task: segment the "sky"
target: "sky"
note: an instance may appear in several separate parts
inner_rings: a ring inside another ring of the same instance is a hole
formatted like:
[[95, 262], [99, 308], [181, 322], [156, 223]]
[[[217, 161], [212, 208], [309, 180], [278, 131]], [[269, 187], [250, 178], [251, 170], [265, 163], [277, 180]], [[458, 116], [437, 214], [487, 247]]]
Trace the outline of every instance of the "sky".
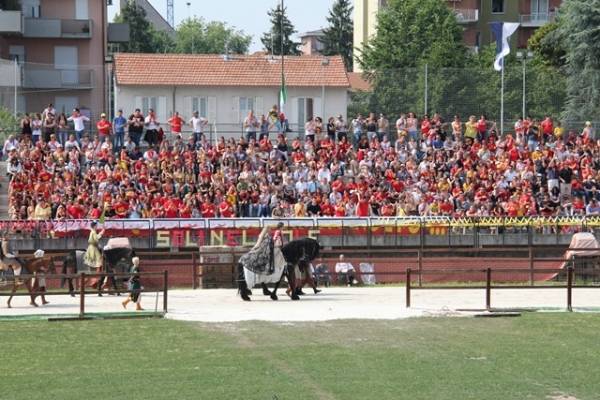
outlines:
[[[216, 20], [225, 22], [237, 29], [253, 36], [250, 52], [260, 51], [263, 47], [259, 37], [270, 28], [267, 11], [278, 3], [278, 0], [174, 0], [175, 8], [174, 13], [176, 25], [190, 15], [203, 18], [208, 21]], [[327, 25], [326, 18], [334, 0], [285, 0], [285, 5], [288, 11], [288, 15], [299, 34], [300, 33], [319, 29]], [[167, 0], [150, 0], [151, 4], [166, 18], [166, 8]], [[109, 6], [109, 18], [111, 21], [118, 10], [118, 6]], [[113, 4], [118, 4], [119, 0], [114, 0]], [[188, 12], [187, 2], [191, 3]]]

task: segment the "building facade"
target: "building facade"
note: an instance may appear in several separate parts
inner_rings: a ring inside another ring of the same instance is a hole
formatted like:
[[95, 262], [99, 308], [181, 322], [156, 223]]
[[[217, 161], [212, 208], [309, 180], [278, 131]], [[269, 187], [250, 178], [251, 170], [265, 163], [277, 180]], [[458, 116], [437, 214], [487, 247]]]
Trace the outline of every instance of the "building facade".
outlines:
[[[103, 111], [107, 100], [106, 93], [107, 84], [105, 63], [106, 47], [107, 10], [105, 1], [91, 0], [21, 0], [21, 10], [0, 10], [0, 58], [6, 60], [16, 60], [18, 67], [18, 83], [17, 110], [21, 112], [38, 112], [44, 109], [48, 103], [53, 103], [58, 112], [70, 113], [73, 107], [80, 107], [87, 113], [94, 115]], [[2, 102], [9, 108], [14, 107], [10, 102], [11, 95]]]
[[[155, 110], [159, 122], [164, 123], [173, 112], [177, 111], [187, 120], [196, 111], [216, 127], [217, 132], [239, 134], [242, 122], [251, 110], [258, 116], [267, 114], [273, 105], [278, 104], [281, 78], [281, 59], [263, 55], [239, 55], [225, 57], [221, 55], [137, 54], [120, 53], [115, 55], [115, 109], [121, 108], [127, 115], [138, 107], [145, 115], [151, 107]], [[306, 119], [318, 116], [346, 116], [349, 82], [341, 57], [290, 56], [285, 58], [285, 69], [287, 100], [284, 111], [291, 125], [303, 127]]]
[[[493, 21], [514, 22], [519, 22], [521, 25], [512, 44], [518, 48], [526, 48], [528, 40], [536, 29], [553, 20], [557, 9], [561, 4], [563, 0], [447, 0], [448, 6], [455, 11], [458, 23], [462, 25], [464, 30], [463, 37], [466, 45], [476, 52], [480, 46], [489, 44], [494, 41], [488, 24]], [[363, 43], [367, 42], [376, 32], [376, 16], [378, 11], [387, 5], [385, 0], [355, 0], [354, 31], [355, 59], [359, 56]], [[355, 71], [359, 72], [360, 64], [355, 61]]]

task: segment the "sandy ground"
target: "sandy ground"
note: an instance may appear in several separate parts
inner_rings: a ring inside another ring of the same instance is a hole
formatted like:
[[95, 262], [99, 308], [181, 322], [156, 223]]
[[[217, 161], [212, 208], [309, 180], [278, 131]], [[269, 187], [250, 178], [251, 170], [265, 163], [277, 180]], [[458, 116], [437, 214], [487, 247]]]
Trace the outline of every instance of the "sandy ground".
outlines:
[[[364, 287], [354, 288], [337, 287], [325, 289], [318, 295], [308, 294], [299, 301], [293, 302], [282, 293], [279, 301], [272, 301], [255, 288], [252, 302], [242, 302], [234, 290], [223, 289], [209, 290], [169, 290], [167, 318], [192, 321], [217, 322], [227, 322], [253, 320], [278, 321], [321, 321], [337, 319], [396, 319], [420, 316], [443, 315], [461, 315], [454, 310], [461, 309], [482, 309], [485, 305], [485, 292], [481, 290], [420, 290], [412, 292], [412, 308], [406, 309], [405, 304], [405, 287]], [[491, 307], [531, 307], [564, 309], [566, 305], [566, 289], [530, 289], [524, 290], [505, 289], [492, 291]], [[0, 316], [34, 315], [77, 314], [79, 310], [79, 297], [57, 296], [48, 296], [50, 304], [36, 308], [29, 306], [29, 297], [17, 297], [13, 299], [13, 309], [6, 308], [6, 297], [0, 297]], [[120, 303], [125, 297], [87, 295], [86, 300], [86, 312], [124, 312]], [[600, 289], [575, 289], [573, 296], [573, 306], [581, 308], [600, 307]], [[162, 309], [162, 294], [145, 294], [142, 303], [146, 310]], [[135, 307], [130, 304], [129, 312]]]

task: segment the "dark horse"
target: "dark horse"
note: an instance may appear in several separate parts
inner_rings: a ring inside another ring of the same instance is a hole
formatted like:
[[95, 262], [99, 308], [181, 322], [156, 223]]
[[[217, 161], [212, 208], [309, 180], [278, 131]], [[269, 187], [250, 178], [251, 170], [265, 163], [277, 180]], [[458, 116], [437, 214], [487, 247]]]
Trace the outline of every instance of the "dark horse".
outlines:
[[[308, 268], [310, 262], [319, 256], [320, 246], [316, 239], [306, 238], [295, 240], [288, 243], [281, 248], [286, 265], [282, 272], [280, 277], [275, 281], [275, 287], [273, 291], [269, 291], [265, 282], [260, 282], [264, 295], [270, 296], [273, 301], [278, 299], [276, 292], [284, 277], [287, 279], [292, 300], [300, 300], [295, 286], [296, 280], [295, 267], [298, 266], [301, 272]], [[243, 300], [250, 301], [251, 292], [245, 280], [244, 273], [244, 266], [238, 263], [238, 278], [240, 294]]]
[[[115, 248], [117, 249], [106, 250], [102, 252], [103, 256], [103, 264], [102, 273], [128, 273], [131, 266], [131, 258], [135, 257], [135, 253], [132, 249], [126, 248]], [[72, 250], [63, 258], [62, 274], [67, 274], [70, 270], [72, 274], [87, 273], [91, 273], [90, 267], [83, 262], [85, 251], [79, 250]], [[71, 296], [75, 295], [73, 282], [73, 278], [63, 278], [61, 286], [63, 288], [66, 280], [68, 284]], [[112, 287], [114, 291], [118, 291], [117, 280], [112, 276], [108, 276], [108, 284]], [[98, 295], [102, 297], [102, 288], [105, 278], [103, 275], [97, 282]]]

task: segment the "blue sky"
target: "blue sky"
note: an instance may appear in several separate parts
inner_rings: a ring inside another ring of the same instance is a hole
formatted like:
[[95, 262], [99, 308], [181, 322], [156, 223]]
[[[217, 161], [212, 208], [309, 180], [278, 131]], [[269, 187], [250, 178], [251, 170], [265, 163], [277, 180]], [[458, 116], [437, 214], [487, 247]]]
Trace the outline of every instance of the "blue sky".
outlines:
[[[262, 50], [260, 39], [262, 33], [268, 30], [269, 24], [267, 10], [275, 6], [278, 1], [274, 0], [174, 0], [175, 6], [175, 25], [190, 15], [200, 17], [210, 21], [215, 20], [223, 21], [253, 36], [250, 52]], [[297, 31], [300, 33], [325, 27], [327, 23], [326, 18], [334, 0], [285, 0], [285, 5], [288, 10], [288, 14]], [[167, 0], [149, 0], [152, 5], [166, 18], [166, 6]], [[109, 9], [109, 18], [111, 21], [118, 7], [112, 5]], [[188, 8], [186, 4], [188, 1], [191, 3], [188, 15]], [[112, 2], [118, 4], [118, 0]]]

